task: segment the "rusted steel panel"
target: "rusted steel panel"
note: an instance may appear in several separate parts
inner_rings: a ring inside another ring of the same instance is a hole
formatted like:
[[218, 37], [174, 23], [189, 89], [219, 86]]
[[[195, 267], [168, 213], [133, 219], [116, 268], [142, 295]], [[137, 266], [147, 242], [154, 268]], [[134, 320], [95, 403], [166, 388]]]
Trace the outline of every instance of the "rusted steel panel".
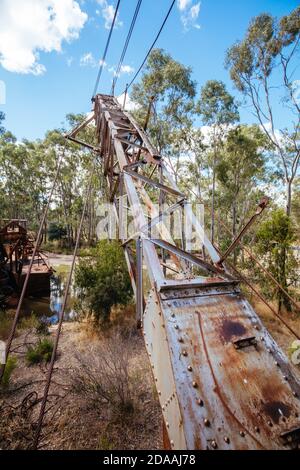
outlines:
[[[188, 449], [280, 449], [289, 448], [289, 444], [283, 444], [282, 435], [300, 427], [300, 383], [294, 376], [287, 361], [246, 300], [240, 295], [237, 286], [223, 286], [217, 287], [163, 290], [158, 295], [162, 304], [162, 311], [173, 374], [176, 378], [177, 395], [183, 419], [184, 431]], [[247, 338], [256, 338], [256, 344], [247, 344]], [[237, 350], [235, 342], [245, 339]]]
[[177, 379], [173, 372], [170, 354], [170, 345], [166, 333], [164, 318], [161, 311], [161, 306], [155, 291], [152, 289], [149, 295], [143, 319], [143, 329], [146, 347], [152, 368], [154, 379], [166, 426], [169, 436], [170, 444], [172, 449], [186, 449], [187, 445], [185, 439], [183, 420], [177, 397], [177, 393], [175, 381]]

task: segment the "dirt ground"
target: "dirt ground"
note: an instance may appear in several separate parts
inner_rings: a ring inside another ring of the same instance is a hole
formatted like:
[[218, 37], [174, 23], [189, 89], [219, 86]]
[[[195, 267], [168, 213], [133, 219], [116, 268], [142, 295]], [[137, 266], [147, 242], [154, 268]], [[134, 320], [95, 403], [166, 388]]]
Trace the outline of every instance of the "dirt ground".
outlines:
[[[59, 353], [49, 394], [49, 411], [45, 418], [40, 448], [47, 449], [101, 449], [105, 450], [116, 449], [162, 449], [162, 417], [143, 340], [140, 333], [134, 335], [132, 339], [132, 353], [130, 359], [130, 367], [135, 377], [135, 400], [134, 411], [122, 416], [114, 416], [110, 407], [105, 401], [96, 403], [83, 393], [76, 391], [74, 385], [74, 378], [78, 364], [78, 357], [87, 349], [103, 340], [82, 323], [64, 323], [60, 340]], [[21, 345], [24, 341], [28, 345], [36, 340], [36, 334], [27, 332], [18, 337], [13, 344], [13, 350], [18, 359], [18, 366], [12, 375], [9, 390], [0, 397], [0, 449], [28, 449], [31, 445], [45, 383], [46, 365], [26, 366], [24, 354], [27, 348]], [[56, 327], [51, 327], [51, 337], [55, 334]]]

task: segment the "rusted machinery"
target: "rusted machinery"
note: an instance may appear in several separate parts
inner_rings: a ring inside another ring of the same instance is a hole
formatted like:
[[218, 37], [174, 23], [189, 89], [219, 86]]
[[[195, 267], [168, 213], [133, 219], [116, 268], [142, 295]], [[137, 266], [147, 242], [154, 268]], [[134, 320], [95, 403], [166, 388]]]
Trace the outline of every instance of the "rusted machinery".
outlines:
[[[27, 226], [27, 220], [13, 219], [11, 220], [3, 220], [0, 230], [0, 247], [2, 272], [4, 269], [10, 274], [10, 278], [13, 279], [18, 290], [22, 287], [31, 256], [33, 252], [34, 244], [34, 240], [28, 235]], [[45, 256], [38, 250], [36, 255], [27, 290], [27, 295], [48, 295], [50, 291], [50, 278], [52, 271]]]
[[[163, 160], [151, 144], [146, 134], [112, 96], [98, 94], [95, 98], [93, 115], [66, 137], [88, 147], [100, 154], [119, 225], [119, 237], [123, 244], [137, 302], [137, 319], [141, 324], [163, 414], [169, 447], [173, 449], [283, 449], [298, 448], [300, 444], [300, 384], [287, 359], [262, 324], [256, 313], [241, 293], [238, 282], [226, 268], [225, 260], [212, 245], [186, 199], [174, 182]], [[164, 222], [166, 216], [174, 213], [179, 210], [187, 222], [186, 227], [195, 229], [198, 239], [198, 251], [193, 253], [189, 250], [187, 233], [183, 234], [181, 246], [177, 246]], [[94, 118], [99, 146], [95, 147], [76, 139], [77, 134]], [[136, 231], [126, 239], [124, 235], [124, 220], [128, 210]], [[149, 293], [143, 293], [143, 264], [149, 277]], [[152, 211], [152, 218], [148, 220], [144, 207]], [[159, 209], [155, 209], [152, 199], [159, 200]], [[159, 235], [150, 235], [155, 228]]]

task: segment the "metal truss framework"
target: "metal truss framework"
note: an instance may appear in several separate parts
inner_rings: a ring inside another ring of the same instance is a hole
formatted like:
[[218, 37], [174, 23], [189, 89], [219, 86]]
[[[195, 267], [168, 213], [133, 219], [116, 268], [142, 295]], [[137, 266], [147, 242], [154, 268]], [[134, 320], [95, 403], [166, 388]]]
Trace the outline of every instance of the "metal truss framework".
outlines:
[[[70, 133], [67, 137], [98, 152], [102, 159], [104, 171], [119, 224], [119, 237], [123, 245], [137, 304], [137, 321], [141, 324], [163, 414], [168, 447], [175, 449], [282, 449], [297, 448], [300, 444], [300, 383], [287, 359], [275, 343], [246, 299], [242, 296], [238, 282], [230, 273], [224, 263], [235, 244], [222, 257], [211, 243], [187, 201], [175, 183], [163, 160], [149, 140], [145, 132], [112, 96], [99, 94], [95, 97], [94, 114]], [[188, 249], [184, 232], [180, 248], [176, 244], [164, 222], [164, 217], [180, 210], [189, 224], [197, 232], [199, 249], [193, 254]], [[94, 147], [78, 140], [75, 135], [94, 118], [99, 146]], [[130, 210], [135, 230], [135, 234], [127, 239], [123, 235], [124, 207]], [[145, 270], [149, 277], [149, 291], [146, 296], [143, 275]], [[149, 235], [155, 226], [161, 236], [153, 240]], [[152, 201], [154, 193], [159, 201], [158, 211]], [[153, 215], [150, 221], [144, 211], [145, 205]], [[264, 208], [266, 201], [262, 201], [256, 215]], [[199, 273], [192, 271], [191, 266], [195, 266]], [[164, 209], [165, 201], [170, 205]]]

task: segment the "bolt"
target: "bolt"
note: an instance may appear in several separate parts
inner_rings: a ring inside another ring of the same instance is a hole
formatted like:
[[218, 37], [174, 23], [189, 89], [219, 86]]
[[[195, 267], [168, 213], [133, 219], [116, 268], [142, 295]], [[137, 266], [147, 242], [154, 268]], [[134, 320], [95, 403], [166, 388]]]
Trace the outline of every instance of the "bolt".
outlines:
[[175, 318], [173, 317], [175, 317], [175, 313], [172, 312], [171, 315], [171, 317]]
[[225, 443], [229, 444], [230, 442], [230, 441], [229, 437], [224, 437], [224, 439]]
[[259, 427], [255, 426], [255, 430], [258, 434], [260, 431]]
[[202, 407], [203, 406], [204, 406], [203, 400], [201, 399], [197, 399], [197, 404]]
[[166, 422], [166, 427], [169, 428], [169, 424], [170, 423]]
[[215, 440], [214, 439], [211, 443], [213, 449], [216, 449], [217, 448], [217, 444]]
[[158, 394], [161, 395], [161, 391], [159, 389]]
[[245, 437], [245, 432], [244, 431], [240, 431], [240, 435], [241, 437]]
[[197, 382], [193, 381], [192, 384], [193, 387], [196, 388], [198, 387]]
[[192, 366], [188, 365], [190, 366], [187, 367], [188, 371], [192, 371]]
[[207, 428], [208, 427], [210, 426], [210, 422], [206, 417], [204, 420], [204, 424]]
[[183, 342], [183, 338], [181, 336], [180, 338], [179, 336], [178, 341], [182, 343]]
[[270, 421], [268, 421], [268, 424], [271, 428], [273, 425], [274, 424]]
[[187, 356], [188, 354], [186, 350], [183, 350], [182, 352], [183, 356]]
[[299, 396], [298, 395], [296, 391], [293, 391], [293, 396], [295, 397]]
[[179, 327], [176, 323], [175, 328], [175, 329], [179, 329]]
[[174, 446], [174, 441], [172, 439], [170, 442], [171, 446]]
[[284, 380], [288, 381], [288, 377], [286, 376], [282, 377], [284, 378]]
[[279, 367], [279, 363], [276, 361], [275, 360], [275, 365]]

